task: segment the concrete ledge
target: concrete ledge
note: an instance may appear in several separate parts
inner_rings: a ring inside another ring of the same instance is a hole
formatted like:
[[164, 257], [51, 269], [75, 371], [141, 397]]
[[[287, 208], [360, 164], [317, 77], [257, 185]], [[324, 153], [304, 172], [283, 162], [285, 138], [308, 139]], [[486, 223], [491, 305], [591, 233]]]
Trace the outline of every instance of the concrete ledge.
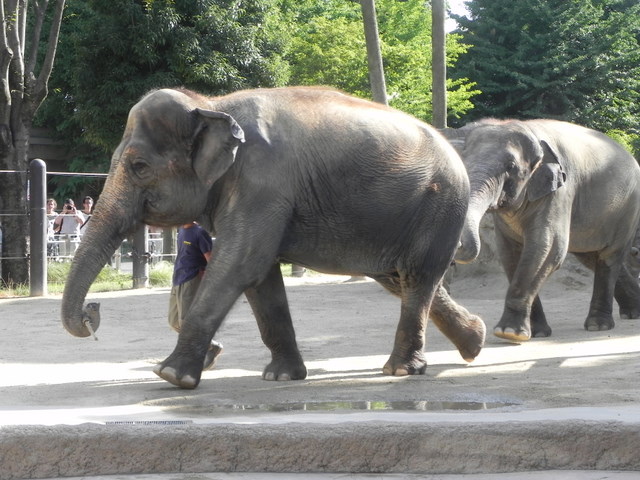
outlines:
[[492, 425], [485, 422], [459, 424], [447, 423], [420, 424], [375, 422], [330, 424], [242, 425], [227, 424], [183, 425], [106, 425], [88, 424], [69, 426], [10, 426], [0, 429], [0, 480], [75, 476], [148, 473], [256, 472], [330, 472], [447, 474], [508, 472], [561, 469], [594, 470], [640, 470], [640, 425], [633, 423], [574, 420], [567, 421], [506, 422]]

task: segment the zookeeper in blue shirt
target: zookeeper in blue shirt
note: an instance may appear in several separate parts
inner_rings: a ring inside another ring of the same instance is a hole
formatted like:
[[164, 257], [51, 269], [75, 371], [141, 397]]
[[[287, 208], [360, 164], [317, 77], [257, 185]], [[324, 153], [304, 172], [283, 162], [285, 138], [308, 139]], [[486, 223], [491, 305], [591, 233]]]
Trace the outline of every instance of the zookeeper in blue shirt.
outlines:
[[[169, 324], [176, 332], [180, 332], [183, 320], [193, 300], [198, 289], [207, 264], [210, 260], [213, 243], [211, 236], [207, 231], [195, 222], [192, 222], [181, 226], [178, 231], [177, 246], [177, 255], [174, 268], [168, 318]], [[212, 340], [211, 344], [204, 361], [203, 370], [212, 369], [223, 348], [222, 344]]]

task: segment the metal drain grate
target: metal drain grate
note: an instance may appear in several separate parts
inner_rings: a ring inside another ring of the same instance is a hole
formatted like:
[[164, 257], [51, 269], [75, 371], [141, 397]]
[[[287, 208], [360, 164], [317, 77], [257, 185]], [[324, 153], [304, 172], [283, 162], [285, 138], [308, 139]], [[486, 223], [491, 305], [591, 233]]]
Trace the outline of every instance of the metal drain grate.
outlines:
[[191, 424], [194, 422], [191, 420], [149, 420], [147, 421], [107, 421], [104, 425], [178, 425]]

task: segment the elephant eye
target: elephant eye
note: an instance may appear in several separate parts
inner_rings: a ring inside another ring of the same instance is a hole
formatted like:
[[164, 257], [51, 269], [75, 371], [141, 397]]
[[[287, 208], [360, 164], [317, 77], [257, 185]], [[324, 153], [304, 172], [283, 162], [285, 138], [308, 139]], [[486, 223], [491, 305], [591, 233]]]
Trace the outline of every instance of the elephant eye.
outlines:
[[144, 177], [148, 175], [151, 170], [150, 165], [143, 159], [136, 159], [132, 161], [131, 167], [133, 171], [136, 175], [140, 177]]

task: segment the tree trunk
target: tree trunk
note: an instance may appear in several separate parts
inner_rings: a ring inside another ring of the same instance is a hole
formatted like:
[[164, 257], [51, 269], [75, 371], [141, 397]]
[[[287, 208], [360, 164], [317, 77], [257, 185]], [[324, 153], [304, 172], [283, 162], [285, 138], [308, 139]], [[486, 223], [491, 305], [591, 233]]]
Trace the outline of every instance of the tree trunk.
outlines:
[[29, 276], [28, 252], [29, 240], [28, 234], [29, 226], [27, 212], [27, 203], [26, 188], [27, 184], [26, 159], [22, 150], [10, 146], [6, 154], [0, 160], [0, 169], [8, 171], [0, 175], [0, 211], [2, 215], [0, 219], [2, 231], [2, 261], [1, 265], [2, 281], [3, 285], [11, 285], [28, 282]]
[[[0, 225], [2, 229], [1, 274], [2, 280], [9, 284], [29, 282], [29, 267], [28, 263], [29, 243], [27, 183], [28, 149], [30, 130], [33, 117], [47, 94], [47, 86], [54, 61], [65, 0], [56, 0], [52, 6], [49, 37], [43, 57], [39, 55], [38, 48], [41, 44], [41, 28], [50, 1], [34, 2], [29, 10], [27, 0], [0, 0], [0, 169], [8, 173], [0, 173]], [[30, 33], [31, 37], [27, 42], [27, 11], [35, 15]], [[36, 72], [37, 58], [41, 58], [40, 72]], [[28, 57], [25, 51], [28, 44], [32, 45]]]
[[446, 63], [445, 0], [432, 0], [432, 105], [433, 111], [432, 120], [433, 126], [440, 129], [446, 128], [447, 124], [446, 72]]
[[369, 75], [372, 92], [372, 97], [375, 102], [381, 103], [386, 105], [388, 104], [385, 79], [381, 53], [374, 0], [360, 0], [363, 19], [367, 52]]

